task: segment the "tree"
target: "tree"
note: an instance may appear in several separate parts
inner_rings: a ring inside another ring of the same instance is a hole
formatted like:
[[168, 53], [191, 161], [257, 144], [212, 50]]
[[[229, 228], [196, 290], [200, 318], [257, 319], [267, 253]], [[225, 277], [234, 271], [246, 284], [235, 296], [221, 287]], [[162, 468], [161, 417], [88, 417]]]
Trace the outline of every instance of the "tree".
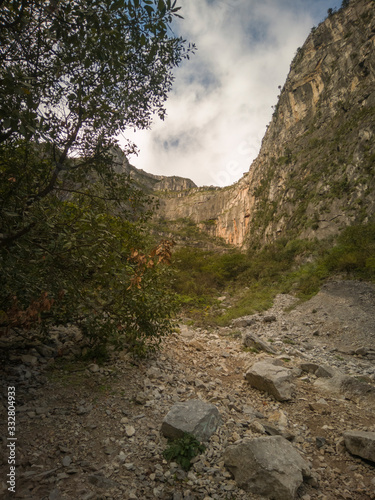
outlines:
[[1, 79], [0, 94], [1, 98], [0, 133], [1, 140], [14, 136], [49, 141], [61, 150], [61, 161], [72, 151], [82, 154], [92, 153], [99, 141], [104, 142], [126, 127], [144, 128], [150, 125], [152, 114], [156, 111], [163, 119], [165, 112], [163, 106], [173, 81], [172, 68], [178, 65], [187, 54], [183, 40], [170, 35], [169, 23], [180, 8], [171, 5], [170, 0], [127, 1], [123, 0], [23, 0], [13, 1], [3, 0], [0, 5]]
[[169, 0], [0, 0], [0, 249], [2, 289], [0, 293], [1, 322], [3, 326], [28, 327], [37, 321], [79, 321], [83, 329], [99, 338], [112, 338], [124, 330], [134, 343], [144, 335], [155, 337], [165, 330], [170, 309], [162, 293], [163, 264], [168, 261], [169, 246], [165, 244], [153, 248], [143, 226], [149, 212], [151, 202], [113, 167], [114, 136], [126, 128], [148, 128], [155, 113], [162, 119], [165, 115], [164, 104], [173, 82], [173, 70], [195, 48], [173, 34], [170, 25], [180, 8]]

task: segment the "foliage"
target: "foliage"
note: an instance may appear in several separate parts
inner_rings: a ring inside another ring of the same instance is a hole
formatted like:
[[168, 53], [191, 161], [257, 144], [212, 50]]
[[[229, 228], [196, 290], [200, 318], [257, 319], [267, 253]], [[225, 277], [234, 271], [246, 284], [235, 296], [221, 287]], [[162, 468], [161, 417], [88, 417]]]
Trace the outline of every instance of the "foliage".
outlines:
[[214, 251], [209, 251], [196, 248], [185, 247], [175, 250], [172, 261], [176, 272], [173, 283], [173, 291], [177, 294], [181, 305], [189, 307], [206, 307], [215, 303], [215, 298], [226, 285], [237, 277], [247, 267], [246, 256], [239, 251], [234, 249], [224, 253], [220, 254]]
[[73, 151], [82, 155], [93, 154], [101, 143], [105, 143], [125, 127], [144, 128], [150, 125], [153, 112], [163, 118], [165, 114], [163, 105], [173, 82], [172, 70], [186, 54], [183, 40], [170, 35], [169, 24], [179, 9], [169, 0], [130, 0], [81, 0], [74, 2], [67, 0], [24, 0], [12, 1], [4, 0], [0, 7], [0, 52], [1, 72], [0, 93], [1, 97], [0, 140], [13, 137], [47, 141], [55, 146], [58, 168], [64, 156]]
[[49, 323], [77, 322], [96, 347], [100, 343], [125, 341], [138, 352], [143, 352], [146, 344], [156, 345], [163, 334], [169, 332], [173, 303], [166, 289], [171, 242], [153, 243], [145, 230], [145, 222], [151, 213], [153, 200], [146, 198], [115, 165], [114, 136], [127, 127], [148, 128], [155, 113], [162, 119], [165, 114], [164, 104], [173, 81], [172, 71], [193, 49], [171, 32], [170, 23], [180, 8], [169, 0], [81, 0], [73, 2], [66, 0], [3, 0], [0, 4], [0, 198], [0, 326], [24, 329], [38, 326], [45, 331]]
[[[302, 300], [307, 300], [317, 293], [324, 281], [338, 274], [344, 278], [365, 279], [375, 281], [375, 221], [364, 224], [353, 225], [344, 229], [335, 242], [331, 240], [324, 241], [295, 239], [291, 240], [281, 239], [262, 248], [251, 249], [246, 253], [235, 251], [221, 255], [189, 249], [176, 252], [179, 260], [174, 263], [176, 270], [175, 290], [184, 298], [183, 305], [188, 308], [189, 315], [201, 324], [225, 326], [235, 318], [268, 309], [277, 293], [292, 293]], [[218, 307], [216, 298], [220, 294], [230, 295], [231, 306], [224, 309]], [[188, 276], [193, 276], [194, 288], [189, 286]]]
[[199, 454], [204, 452], [205, 448], [195, 437], [185, 432], [181, 438], [171, 441], [166, 449], [163, 453], [164, 458], [169, 461], [175, 461], [186, 471], [190, 469], [191, 465], [191, 459]]
[[337, 244], [328, 254], [324, 260], [324, 264], [330, 272], [335, 272], [346, 273], [357, 278], [375, 280], [375, 221], [370, 221], [366, 224], [356, 225], [348, 227], [341, 233], [338, 239]]
[[[119, 175], [112, 175], [110, 184], [99, 178], [78, 189], [70, 188], [67, 196], [60, 195], [65, 189], [59, 185], [50, 195], [28, 209], [28, 216], [33, 225], [27, 232], [15, 240], [12, 245], [1, 248], [1, 266], [0, 273], [3, 286], [0, 292], [3, 325], [20, 328], [30, 328], [32, 318], [45, 328], [51, 323], [77, 322], [93, 343], [124, 340], [140, 353], [147, 341], [156, 344], [162, 334], [170, 330], [169, 318], [173, 310], [173, 302], [164, 287], [168, 272], [166, 267], [170, 259], [171, 243], [162, 242], [152, 248], [152, 242], [144, 231], [144, 221], [148, 216], [146, 203], [142, 194], [137, 191]], [[27, 210], [22, 194], [23, 178], [21, 174], [16, 196], [8, 198], [7, 213], [3, 223], [16, 224], [9, 219], [17, 220], [17, 215]], [[25, 178], [27, 183], [33, 181], [31, 172]]]

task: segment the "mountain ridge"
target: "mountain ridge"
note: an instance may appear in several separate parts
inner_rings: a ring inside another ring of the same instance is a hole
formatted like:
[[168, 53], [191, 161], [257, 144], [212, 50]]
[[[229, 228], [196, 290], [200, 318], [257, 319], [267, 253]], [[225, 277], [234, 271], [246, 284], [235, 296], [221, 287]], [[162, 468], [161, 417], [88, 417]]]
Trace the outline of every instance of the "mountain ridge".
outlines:
[[[211, 236], [223, 238], [227, 243], [239, 247], [269, 243], [280, 237], [318, 239], [336, 235], [346, 226], [367, 221], [375, 212], [375, 181], [374, 177], [375, 149], [373, 138], [375, 134], [375, 23], [373, 0], [353, 0], [345, 7], [331, 14], [316, 28], [312, 29], [303, 46], [297, 50], [270, 123], [264, 136], [259, 154], [243, 177], [233, 185], [224, 188], [196, 187], [189, 179], [160, 177], [147, 174], [148, 185], [152, 177], [152, 190], [157, 193], [160, 206], [154, 218], [170, 220], [189, 218]], [[130, 173], [136, 177], [144, 175], [135, 169]]]

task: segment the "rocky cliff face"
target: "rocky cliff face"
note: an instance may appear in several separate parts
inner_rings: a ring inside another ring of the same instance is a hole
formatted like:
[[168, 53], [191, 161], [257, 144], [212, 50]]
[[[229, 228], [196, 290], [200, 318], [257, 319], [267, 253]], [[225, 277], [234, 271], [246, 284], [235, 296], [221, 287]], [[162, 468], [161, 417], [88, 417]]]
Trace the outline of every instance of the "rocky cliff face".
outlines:
[[196, 184], [191, 180], [177, 176], [161, 176], [148, 173], [141, 169], [136, 168], [130, 164], [127, 158], [120, 148], [114, 148], [112, 151], [115, 169], [119, 173], [123, 173], [129, 176], [135, 184], [140, 186], [143, 190], [151, 192], [166, 191], [172, 191], [177, 192], [197, 188]]
[[229, 188], [196, 188], [179, 192], [169, 191], [162, 194], [159, 216], [169, 219], [189, 217], [214, 236], [221, 236], [229, 243], [240, 246], [257, 242], [264, 243], [282, 236], [293, 237], [322, 238], [335, 234], [343, 227], [351, 223], [364, 221], [374, 213], [375, 205], [375, 6], [374, 0], [352, 0], [347, 7], [330, 16], [311, 32], [304, 45], [297, 51], [258, 156], [241, 180]]

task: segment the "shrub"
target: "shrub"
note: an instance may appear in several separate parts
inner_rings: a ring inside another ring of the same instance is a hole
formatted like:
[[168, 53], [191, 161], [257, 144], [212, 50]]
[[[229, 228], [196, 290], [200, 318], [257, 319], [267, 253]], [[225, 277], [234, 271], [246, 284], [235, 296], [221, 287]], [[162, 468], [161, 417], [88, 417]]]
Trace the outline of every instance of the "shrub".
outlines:
[[169, 461], [175, 461], [186, 471], [190, 469], [191, 465], [191, 459], [201, 453], [205, 452], [205, 447], [193, 436], [187, 433], [185, 433], [181, 438], [174, 440], [170, 442], [167, 448], [163, 453], [164, 458]]

